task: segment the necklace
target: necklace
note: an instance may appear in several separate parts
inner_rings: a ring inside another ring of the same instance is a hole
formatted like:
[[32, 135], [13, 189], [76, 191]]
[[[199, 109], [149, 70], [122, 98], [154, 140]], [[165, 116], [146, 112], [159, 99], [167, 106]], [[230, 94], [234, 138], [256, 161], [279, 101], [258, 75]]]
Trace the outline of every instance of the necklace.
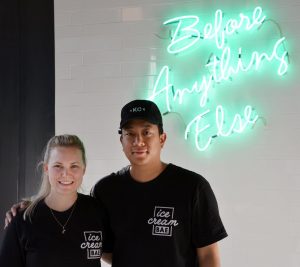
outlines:
[[65, 223], [63, 225], [54, 214], [52, 209], [49, 207], [51, 213], [56, 222], [62, 227], [62, 232], [60, 233], [64, 234], [66, 232], [66, 228], [65, 228], [69, 221], [72, 215], [76, 205], [77, 201], [77, 199], [73, 205], [72, 209]]

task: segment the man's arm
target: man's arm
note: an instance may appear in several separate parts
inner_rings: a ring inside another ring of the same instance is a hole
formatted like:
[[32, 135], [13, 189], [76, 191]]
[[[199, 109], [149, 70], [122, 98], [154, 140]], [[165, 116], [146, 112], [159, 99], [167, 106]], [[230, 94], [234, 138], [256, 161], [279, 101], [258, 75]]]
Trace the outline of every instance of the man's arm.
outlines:
[[112, 264], [112, 253], [105, 253], [105, 251], [102, 255], [101, 259], [106, 263], [111, 264]]
[[199, 264], [199, 266], [204, 267], [219, 267], [221, 266], [220, 259], [218, 244], [217, 242], [216, 242], [212, 244], [201, 248], [197, 248], [197, 253]]

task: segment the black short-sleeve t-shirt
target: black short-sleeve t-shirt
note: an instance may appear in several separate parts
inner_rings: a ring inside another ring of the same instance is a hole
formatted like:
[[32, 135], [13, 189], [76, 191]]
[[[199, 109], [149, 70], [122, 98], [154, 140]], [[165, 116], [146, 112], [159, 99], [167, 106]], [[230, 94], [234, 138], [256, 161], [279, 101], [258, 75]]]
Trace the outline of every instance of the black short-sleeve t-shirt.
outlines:
[[113, 254], [113, 267], [161, 267], [165, 266], [180, 267], [195, 267], [197, 263], [196, 248], [203, 247], [223, 239], [227, 234], [220, 218], [216, 199], [208, 182], [200, 175], [172, 164], [169, 164], [159, 176], [149, 182], [143, 183], [137, 182], [130, 175], [129, 166], [100, 180], [95, 186], [92, 193], [104, 206], [108, 214], [113, 238], [110, 243]]
[[[104, 216], [103, 210], [95, 199], [89, 196], [79, 194], [72, 214], [65, 228], [66, 230], [63, 235], [62, 228], [53, 217], [49, 208], [43, 200], [38, 203], [36, 207], [31, 221], [23, 219], [23, 212], [20, 212], [13, 220], [5, 231], [4, 238], [0, 251], [0, 266], [27, 267], [63, 267], [67, 266], [78, 267], [97, 267], [101, 266], [100, 260], [106, 236], [105, 225], [106, 220]], [[72, 211], [72, 207], [64, 212], [59, 212], [53, 211], [55, 217], [61, 222], [65, 222]]]

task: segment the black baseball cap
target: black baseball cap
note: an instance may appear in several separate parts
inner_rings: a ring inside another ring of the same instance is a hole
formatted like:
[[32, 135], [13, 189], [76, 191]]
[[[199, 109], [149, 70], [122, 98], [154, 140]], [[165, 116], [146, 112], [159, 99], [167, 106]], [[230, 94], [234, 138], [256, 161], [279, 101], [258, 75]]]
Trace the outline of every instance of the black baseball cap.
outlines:
[[131, 120], [138, 119], [142, 119], [156, 125], [163, 126], [162, 116], [160, 111], [156, 104], [154, 102], [147, 100], [133, 100], [125, 105], [121, 111], [121, 115], [120, 128], [121, 130], [124, 126], [126, 124]]

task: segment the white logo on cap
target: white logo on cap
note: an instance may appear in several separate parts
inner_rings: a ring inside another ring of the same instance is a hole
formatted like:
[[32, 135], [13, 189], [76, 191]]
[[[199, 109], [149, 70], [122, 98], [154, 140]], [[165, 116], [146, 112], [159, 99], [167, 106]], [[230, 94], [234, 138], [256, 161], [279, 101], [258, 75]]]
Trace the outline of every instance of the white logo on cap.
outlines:
[[131, 109], [130, 112], [138, 112], [145, 111], [147, 110], [143, 107], [135, 107]]

